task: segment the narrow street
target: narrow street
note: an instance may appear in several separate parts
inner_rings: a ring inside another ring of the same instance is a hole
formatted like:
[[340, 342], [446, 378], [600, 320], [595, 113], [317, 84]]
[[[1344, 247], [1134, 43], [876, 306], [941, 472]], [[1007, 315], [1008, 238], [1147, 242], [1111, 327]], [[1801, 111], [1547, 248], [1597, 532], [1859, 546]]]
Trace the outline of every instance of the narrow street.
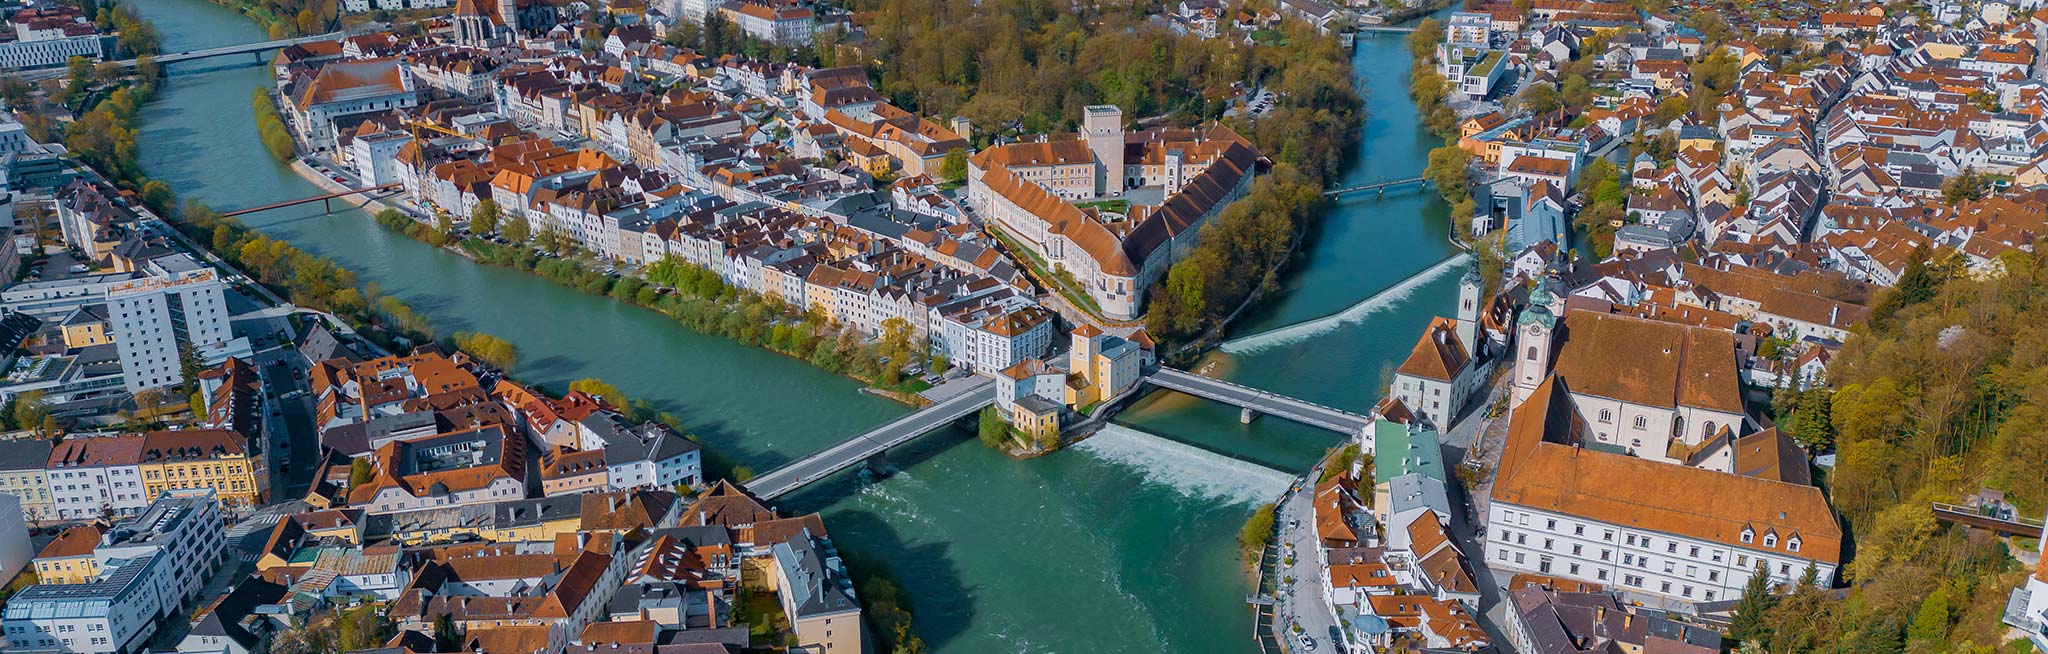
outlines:
[[1450, 528], [1452, 539], [1470, 565], [1480, 596], [1478, 611], [1481, 626], [1493, 643], [1505, 649], [1505, 586], [1511, 574], [1495, 574], [1485, 557], [1483, 524], [1493, 471], [1497, 468], [1506, 439], [1508, 422], [1505, 413], [1497, 418], [1488, 418], [1488, 410], [1511, 390], [1506, 375], [1499, 375], [1481, 400], [1460, 420], [1454, 423], [1442, 443], [1448, 461], [1454, 462], [1453, 471], [1473, 469], [1479, 472], [1476, 483], [1469, 487], [1462, 482], [1463, 476], [1454, 472], [1453, 501], [1465, 509], [1452, 517]]
[[[1276, 622], [1284, 647], [1291, 652], [1336, 652], [1329, 640], [1337, 619], [1328, 603], [1321, 572], [1323, 564], [1314, 525], [1314, 480], [1321, 476], [1321, 465], [1307, 473], [1275, 507], [1275, 524], [1280, 544]], [[1314, 648], [1303, 648], [1302, 634], [1314, 639]], [[1302, 629], [1298, 634], [1294, 628], [1296, 624]]]

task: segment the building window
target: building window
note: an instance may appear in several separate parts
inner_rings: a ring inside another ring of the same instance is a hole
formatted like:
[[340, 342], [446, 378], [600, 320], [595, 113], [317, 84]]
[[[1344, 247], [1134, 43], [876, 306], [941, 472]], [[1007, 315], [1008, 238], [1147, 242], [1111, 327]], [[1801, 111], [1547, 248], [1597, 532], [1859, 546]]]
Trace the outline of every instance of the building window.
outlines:
[[1647, 422], [1645, 416], [1637, 416], [1634, 420], [1634, 427], [1638, 429], [1646, 428]]
[[1612, 419], [1611, 411], [1603, 408], [1598, 415], [1599, 422], [1606, 423], [1611, 423]]

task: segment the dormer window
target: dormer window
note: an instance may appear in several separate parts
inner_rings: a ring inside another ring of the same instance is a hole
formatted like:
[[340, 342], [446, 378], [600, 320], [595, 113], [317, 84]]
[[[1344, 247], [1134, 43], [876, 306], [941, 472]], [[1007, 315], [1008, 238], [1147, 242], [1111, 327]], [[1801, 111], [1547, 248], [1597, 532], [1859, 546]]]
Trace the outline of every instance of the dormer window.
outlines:
[[1745, 527], [1740, 536], [1740, 541], [1745, 544], [1753, 543], [1755, 534], [1752, 529]]
[[1796, 552], [1800, 551], [1801, 543], [1800, 539], [1795, 535], [1787, 540], [1787, 549], [1792, 552]]
[[1764, 536], [1763, 543], [1764, 547], [1775, 547], [1777, 544], [1777, 536], [1774, 534], [1768, 533]]

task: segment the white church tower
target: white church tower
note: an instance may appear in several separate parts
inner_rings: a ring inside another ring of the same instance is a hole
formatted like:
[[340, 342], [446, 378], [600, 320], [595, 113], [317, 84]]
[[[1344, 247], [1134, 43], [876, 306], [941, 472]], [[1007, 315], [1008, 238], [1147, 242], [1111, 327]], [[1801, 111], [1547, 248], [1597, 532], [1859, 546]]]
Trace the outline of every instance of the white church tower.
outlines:
[[1482, 346], [1478, 331], [1478, 324], [1482, 301], [1480, 296], [1482, 292], [1483, 283], [1476, 266], [1467, 269], [1459, 284], [1459, 301], [1456, 317], [1456, 334], [1460, 342], [1469, 349], [1468, 354], [1475, 360], [1480, 359]]

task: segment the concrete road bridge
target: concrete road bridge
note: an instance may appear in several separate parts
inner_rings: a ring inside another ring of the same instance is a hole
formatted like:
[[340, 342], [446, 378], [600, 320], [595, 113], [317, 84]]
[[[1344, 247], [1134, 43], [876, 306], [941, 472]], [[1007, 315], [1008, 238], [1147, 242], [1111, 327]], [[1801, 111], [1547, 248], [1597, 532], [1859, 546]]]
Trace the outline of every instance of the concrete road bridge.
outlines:
[[[883, 469], [887, 451], [974, 414], [997, 403], [997, 383], [990, 378], [975, 378], [965, 390], [864, 432], [832, 446], [747, 480], [743, 485], [762, 500], [773, 500], [865, 461], [874, 469]], [[1369, 417], [1266, 391], [1162, 366], [1147, 374], [1141, 383], [1239, 407], [1241, 420], [1247, 422], [1264, 414], [1352, 437], [1362, 433], [1372, 424]], [[1103, 410], [1115, 411], [1121, 404]]]

